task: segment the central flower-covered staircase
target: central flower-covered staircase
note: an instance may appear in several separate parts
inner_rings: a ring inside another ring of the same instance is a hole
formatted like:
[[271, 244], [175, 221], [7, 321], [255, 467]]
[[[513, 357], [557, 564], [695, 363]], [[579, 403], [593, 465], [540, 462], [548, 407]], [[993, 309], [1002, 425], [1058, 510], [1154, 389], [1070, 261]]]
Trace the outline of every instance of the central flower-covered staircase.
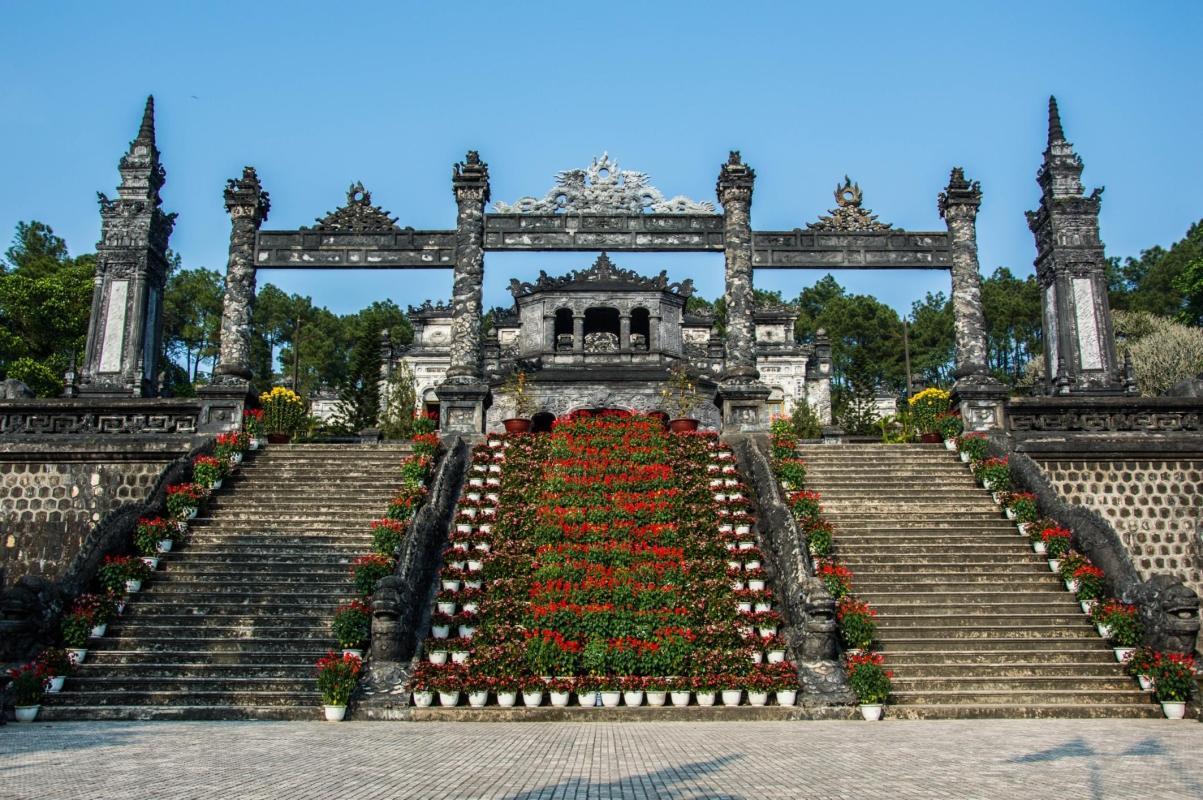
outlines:
[[984, 490], [978, 489], [967, 466], [939, 445], [817, 445], [798, 448], [807, 468], [806, 487], [820, 493], [824, 516], [835, 528], [835, 555], [852, 572], [855, 594], [878, 610], [877, 644], [894, 676], [887, 716], [921, 718], [990, 717], [1158, 717], [1162, 715], [1147, 693], [1139, 691], [1043, 558], [1036, 556]]
[[59, 694], [47, 695], [43, 719], [259, 718], [264, 719], [312, 719], [319, 704], [313, 662], [336, 645], [330, 628], [337, 605], [357, 595], [350, 572], [351, 559], [371, 548], [370, 520], [382, 515], [398, 483], [398, 463], [413, 451], [409, 443], [376, 445], [273, 445], [251, 456], [191, 524], [186, 545], [168, 554], [143, 591], [132, 595], [123, 616], [110, 625], [104, 638], [90, 640], [88, 656]]

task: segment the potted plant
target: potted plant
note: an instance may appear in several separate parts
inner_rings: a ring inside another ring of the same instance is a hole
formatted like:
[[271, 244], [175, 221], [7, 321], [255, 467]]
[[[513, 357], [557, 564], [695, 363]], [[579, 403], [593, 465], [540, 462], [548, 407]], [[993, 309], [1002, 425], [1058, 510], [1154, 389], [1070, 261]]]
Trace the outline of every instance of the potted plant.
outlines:
[[504, 708], [511, 708], [516, 705], [518, 693], [522, 687], [522, 680], [515, 676], [509, 674], [497, 677], [492, 680], [492, 687], [496, 695], [498, 706]]
[[936, 422], [937, 430], [944, 443], [947, 450], [955, 452], [957, 448], [956, 440], [963, 432], [963, 421], [959, 414], [951, 412], [947, 412], [938, 416]]
[[263, 414], [263, 425], [269, 443], [281, 444], [289, 442], [294, 435], [305, 427], [306, 419], [305, 402], [296, 392], [283, 387], [277, 386], [260, 395], [259, 399]]
[[389, 556], [374, 553], [358, 557], [352, 561], [351, 571], [356, 589], [362, 596], [367, 597], [373, 594], [377, 581], [393, 573], [395, 565], [395, 560]]
[[48, 678], [47, 693], [60, 693], [66, 678], [73, 672], [75, 663], [66, 649], [50, 647], [42, 651], [35, 663], [37, 667]]
[[573, 683], [570, 679], [560, 678], [554, 678], [545, 683], [552, 707], [562, 708], [568, 706], [570, 700], [573, 687]]
[[470, 708], [482, 708], [487, 704], [490, 692], [491, 680], [487, 677], [473, 670], [469, 670], [464, 673], [463, 680], [463, 690], [466, 692]]
[[665, 707], [668, 696], [669, 682], [667, 678], [659, 676], [648, 676], [643, 679], [643, 686], [648, 707]]
[[1088, 563], [1083, 563], [1072, 572], [1072, 579], [1076, 586], [1076, 598], [1085, 609], [1103, 596], [1103, 582], [1104, 574], [1103, 570]]
[[988, 443], [984, 434], [978, 433], [965, 433], [957, 438], [956, 446], [962, 461], [969, 463], [976, 463], [984, 461], [988, 447]]
[[166, 503], [170, 516], [177, 520], [186, 520], [196, 517], [201, 503], [208, 495], [208, 490], [196, 483], [168, 485]]
[[359, 600], [354, 600], [337, 608], [332, 624], [332, 631], [345, 655], [349, 653], [362, 658], [364, 646], [370, 638], [372, 614], [371, 608], [365, 603]]
[[863, 719], [870, 721], [875, 721], [881, 718], [883, 704], [887, 701], [890, 691], [892, 674], [884, 668], [884, 658], [879, 654], [865, 654], [848, 658], [848, 675], [849, 685], [858, 698]]
[[645, 695], [645, 679], [640, 676], [625, 676], [620, 679], [620, 685], [622, 689], [622, 694], [623, 704], [629, 707], [637, 707], [642, 706]]
[[243, 431], [248, 435], [248, 449], [253, 451], [259, 449], [262, 445], [264, 432], [263, 427], [264, 413], [262, 409], [245, 409], [243, 412]]
[[1125, 668], [1129, 675], [1137, 679], [1141, 689], [1147, 691], [1151, 690], [1154, 686], [1153, 675], [1162, 657], [1159, 652], [1150, 647], [1144, 646], [1136, 649], [1129, 655], [1125, 662]]
[[361, 659], [351, 654], [336, 655], [332, 650], [326, 656], [318, 660], [316, 665], [318, 674], [317, 683], [321, 695], [327, 721], [340, 721], [344, 719], [350, 698], [356, 687], [362, 664]]
[[681, 676], [670, 676], [666, 681], [669, 694], [669, 700], [674, 707], [684, 707], [689, 705], [692, 693], [693, 683], [692, 678]]
[[79, 596], [73, 601], [69, 613], [86, 615], [91, 622], [92, 627], [89, 632], [89, 637], [98, 638], [105, 635], [108, 624], [116, 618], [116, 610], [112, 595], [108, 593], [102, 595], [98, 594], [86, 593]]
[[12, 697], [17, 722], [31, 722], [35, 720], [43, 697], [49, 682], [48, 677], [34, 664], [26, 664], [8, 671], [10, 685], [9, 690]]
[[215, 440], [214, 451], [214, 457], [225, 465], [227, 470], [233, 470], [242, 462], [244, 452], [249, 448], [249, 436], [243, 431], [218, 434]]
[[743, 697], [743, 678], [735, 675], [724, 675], [719, 677], [720, 695], [723, 706], [737, 706], [741, 704]]
[[808, 550], [811, 555], [816, 557], [825, 558], [831, 555], [833, 542], [833, 527], [828, 521], [816, 519], [804, 527]]
[[777, 477], [786, 491], [800, 490], [804, 487], [806, 476], [806, 465], [804, 460], [795, 458], [783, 458], [775, 461], [773, 466]]
[[91, 612], [85, 608], [68, 612], [62, 617], [61, 630], [63, 641], [68, 654], [74, 664], [80, 664], [84, 662], [87, 652], [87, 644], [89, 636], [94, 624]]
[[[1057, 561], [1069, 552], [1072, 540], [1072, 533], [1067, 529], [1059, 527], [1044, 529], [1041, 533], [1041, 543], [1043, 547], [1043, 554], [1051, 561]], [[1052, 571], [1057, 572], [1060, 564], [1051, 565]]]
[[797, 704], [798, 678], [795, 666], [787, 662], [781, 662], [772, 665], [767, 668], [766, 674], [769, 678], [768, 687], [774, 691], [776, 703], [780, 706], [791, 707]]
[[841, 638], [850, 651], [865, 651], [870, 647], [876, 633], [875, 612], [867, 603], [851, 597], [844, 597], [839, 602], [837, 608], [837, 617]]
[[942, 436], [937, 424], [937, 419], [948, 411], [950, 403], [950, 392], [933, 387], [922, 390], [908, 399], [908, 404], [914, 425], [919, 430], [923, 443], [935, 443], [941, 441]]
[[1011, 493], [1009, 509], [1019, 530], [1020, 534], [1027, 534], [1026, 526], [1036, 521], [1038, 517], [1038, 505], [1036, 495], [1028, 492]]
[[816, 574], [823, 583], [828, 592], [837, 601], [851, 592], [852, 572], [842, 565], [828, 561], [818, 564]]
[[1008, 461], [1007, 457], [986, 459], [977, 470], [977, 477], [982, 483], [983, 487], [992, 492], [1004, 492], [1009, 490], [1011, 486], [1011, 479]]
[[527, 676], [520, 679], [520, 686], [523, 704], [525, 707], [532, 708], [538, 707], [542, 704], [547, 685], [539, 676]]
[[719, 684], [716, 676], [711, 674], [695, 676], [692, 683], [697, 704], [702, 707], [709, 707], [714, 705]]
[[213, 456], [200, 455], [192, 461], [193, 481], [210, 491], [215, 491], [221, 488], [225, 470], [223, 463]]
[[506, 431], [511, 434], [529, 432], [531, 425], [531, 417], [536, 407], [535, 399], [530, 394], [527, 373], [519, 368], [509, 374], [502, 388], [502, 393], [510, 398], [510, 402], [515, 415], [502, 421]]
[[1185, 714], [1185, 704], [1191, 697], [1196, 688], [1195, 671], [1195, 663], [1193, 657], [1175, 653], [1163, 654], [1159, 662], [1154, 666], [1152, 674], [1156, 699], [1160, 702], [1165, 716], [1170, 719], [1182, 719]]
[[1101, 619], [1109, 631], [1109, 638], [1116, 660], [1122, 663], [1141, 643], [1144, 631], [1135, 606], [1120, 602], [1114, 601], [1105, 605]]
[[684, 363], [678, 363], [669, 370], [669, 375], [665, 386], [661, 391], [661, 398], [668, 407], [670, 416], [669, 424], [671, 432], [678, 433], [696, 431], [700, 425], [699, 420], [690, 416], [700, 402], [695, 379], [691, 377]]
[[429, 708], [433, 703], [434, 691], [431, 685], [431, 678], [435, 673], [428, 664], [419, 664], [410, 679], [409, 686], [415, 707], [420, 708]]
[[110, 556], [105, 557], [99, 569], [99, 579], [102, 585], [115, 594], [125, 593], [130, 594], [140, 591], [143, 582], [150, 577], [151, 571], [148, 565], [139, 558], [131, 556]]

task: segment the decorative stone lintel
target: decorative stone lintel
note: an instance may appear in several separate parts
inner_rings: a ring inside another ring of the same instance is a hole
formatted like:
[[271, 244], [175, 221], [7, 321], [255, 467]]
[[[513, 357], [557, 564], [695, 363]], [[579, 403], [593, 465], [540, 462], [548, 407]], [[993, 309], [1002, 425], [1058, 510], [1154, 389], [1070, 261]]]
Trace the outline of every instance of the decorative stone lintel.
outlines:
[[447, 381], [435, 389], [440, 405], [440, 432], [445, 435], [456, 433], [470, 435], [480, 434], [484, 429], [484, 405], [490, 393], [489, 387], [483, 383]]
[[975, 376], [974, 380], [964, 379], [960, 380], [955, 384], [952, 394], [952, 403], [954, 408], [959, 408], [966, 431], [983, 432], [993, 430], [1005, 430], [1006, 426], [1005, 411], [1009, 393], [1005, 386], [997, 382], [987, 382], [980, 380], [981, 376]]

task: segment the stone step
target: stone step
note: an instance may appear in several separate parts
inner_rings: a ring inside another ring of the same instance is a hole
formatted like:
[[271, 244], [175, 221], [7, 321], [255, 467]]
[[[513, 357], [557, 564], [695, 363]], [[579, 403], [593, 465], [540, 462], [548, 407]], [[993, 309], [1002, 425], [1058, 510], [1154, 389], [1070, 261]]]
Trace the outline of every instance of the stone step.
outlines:
[[904, 518], [891, 521], [887, 520], [859, 520], [853, 517], [842, 518], [836, 528], [837, 534], [853, 537], [858, 533], [867, 531], [894, 532], [922, 531], [963, 533], [970, 534], [989, 532], [1011, 535], [1020, 541], [1026, 541], [1026, 537], [1020, 537], [1017, 527], [1001, 518], [993, 519], [984, 519], [973, 522], [958, 522], [937, 518]]
[[64, 685], [63, 694], [105, 696], [166, 692], [199, 693], [219, 694], [224, 693], [244, 695], [250, 693], [286, 693], [290, 691], [309, 693], [316, 691], [316, 670], [312, 667], [303, 675], [287, 675], [279, 677], [250, 677], [217, 674], [191, 677], [178, 674], [167, 677], [157, 677], [146, 673], [127, 676], [93, 676], [80, 674], [68, 678]]
[[150, 617], [128, 621], [124, 619], [112, 623], [106, 635], [97, 641], [104, 642], [110, 639], [125, 642], [142, 637], [159, 641], [179, 636], [185, 637], [226, 635], [236, 638], [248, 639], [268, 635], [268, 639], [288, 637], [325, 641], [332, 640], [329, 620], [290, 616], [273, 617], [264, 615], [244, 618], [230, 617], [195, 617], [178, 615], [174, 617]]
[[79, 705], [43, 705], [39, 713], [39, 720], [48, 721], [93, 720], [260, 720], [288, 721], [320, 719], [323, 713], [320, 705], [309, 706], [213, 705], [125, 705], [121, 704], [99, 705]]
[[[926, 613], [944, 616], [951, 615], [963, 615], [968, 618], [997, 614], [1009, 616], [1046, 614], [1054, 611], [1065, 616], [1073, 616], [1081, 613], [1077, 602], [1068, 600], [1063, 603], [1038, 599], [992, 602], [979, 602], [973, 598], [963, 601], [936, 603], [913, 600], [909, 602], [882, 602], [879, 598], [875, 598], [871, 605], [883, 618], [916, 613]], [[1086, 619], [1085, 615], [1081, 614], [1082, 619]]]
[[896, 633], [916, 628], [930, 628], [934, 626], [946, 626], [949, 631], [1006, 627], [1020, 628], [1027, 626], [1063, 626], [1068, 630], [1082, 626], [1093, 629], [1084, 614], [1067, 613], [977, 614], [964, 612], [939, 613], [927, 608], [921, 608], [908, 612], [887, 612], [879, 609], [878, 618], [879, 628]]
[[967, 534], [935, 531], [929, 532], [918, 531], [898, 532], [858, 532], [853, 534], [841, 529], [837, 529], [836, 540], [839, 544], [869, 544], [881, 541], [898, 544], [911, 544], [928, 546], [990, 544], [1011, 546], [1018, 555], [1030, 551], [1030, 546], [1021, 541], [1017, 537], [1005, 532], [985, 532], [974, 534]]
[[149, 622], [154, 623], [173, 623], [178, 620], [220, 620], [226, 622], [241, 622], [251, 619], [305, 619], [327, 624], [331, 621], [338, 607], [335, 603], [318, 605], [266, 603], [221, 605], [188, 603], [168, 604], [141, 604], [136, 608], [128, 609], [121, 619], [131, 623]]
[[322, 556], [316, 555], [279, 554], [269, 557], [262, 554], [250, 554], [239, 552], [230, 552], [221, 559], [211, 558], [201, 559], [189, 557], [169, 564], [173, 574], [208, 573], [217, 573], [231, 571], [246, 572], [284, 572], [303, 571], [309, 573], [347, 573], [355, 556], [348, 554]]
[[1041, 574], [1048, 572], [1047, 565], [1029, 561], [988, 560], [982, 559], [971, 562], [949, 553], [947, 560], [937, 560], [934, 556], [929, 559], [899, 560], [886, 556], [879, 558], [871, 556], [842, 557], [840, 561], [856, 574], [867, 575], [874, 572], [896, 575], [902, 579], [907, 575], [940, 575], [950, 577], [967, 574], [989, 573], [1002, 575], [1019, 574]]
[[183, 570], [177, 571], [173, 568], [157, 574], [155, 580], [160, 585], [185, 582], [206, 585], [218, 583], [232, 586], [294, 584], [303, 583], [323, 585], [328, 584], [340, 584], [351, 585], [350, 568], [324, 571], [316, 570], [287, 570], [279, 569], [266, 571], [250, 569], [245, 570], [229, 569], [221, 572], [209, 571]]
[[[303, 598], [318, 599], [327, 598], [334, 594], [353, 591], [353, 583], [348, 579], [341, 581], [294, 583], [255, 581], [240, 584], [207, 582], [192, 580], [164, 581], [152, 586], [155, 599], [166, 600], [177, 595], [216, 596], [272, 596], [282, 599], [299, 600]], [[131, 600], [136, 603], [137, 595]]]
[[1119, 665], [1114, 660], [1093, 662], [1065, 661], [1056, 663], [1034, 662], [1001, 663], [994, 661], [969, 664], [962, 663], [940, 664], [925, 662], [900, 663], [891, 654], [888, 665], [895, 675], [895, 687], [904, 688], [899, 681], [947, 679], [951, 681], [981, 679], [1042, 679], [1075, 680], [1072, 676], [1107, 679], [1124, 682], [1125, 686], [1132, 683], [1132, 679], [1123, 675], [1116, 669]]
[[961, 702], [954, 704], [929, 704], [909, 703], [905, 705], [887, 705], [882, 718], [891, 720], [988, 719], [1051, 719], [1055, 718], [1074, 719], [1103, 718], [1153, 719], [1162, 717], [1160, 707], [1153, 705], [1081, 703], [1017, 703], [1010, 699], [1002, 703]]
[[934, 594], [961, 594], [986, 591], [1003, 593], [1021, 591], [1044, 591], [1064, 592], [1064, 584], [1055, 576], [1047, 571], [1041, 574], [1000, 576], [967, 574], [954, 581], [930, 576], [913, 575], [887, 576], [880, 574], [854, 574], [854, 583], [860, 593], [889, 593], [901, 590], [928, 591]]
[[117, 692], [81, 692], [64, 690], [53, 696], [53, 700], [43, 706], [43, 712], [50, 708], [73, 705], [122, 705], [219, 706], [223, 705], [242, 706], [304, 706], [319, 707], [320, 696], [315, 687], [307, 690], [295, 685], [288, 689], [279, 691], [175, 690], [157, 691], [149, 688]]
[[980, 691], [970, 689], [958, 690], [927, 689], [923, 690], [891, 692], [890, 702], [899, 705], [915, 704], [922, 705], [939, 705], [963, 703], [974, 704], [1010, 704], [1014, 705], [1033, 704], [1049, 705], [1064, 704], [1082, 705], [1095, 704], [1144, 706], [1152, 703], [1150, 695], [1135, 688], [1127, 689], [1072, 690], [1050, 690], [1028, 689], [996, 690], [984, 689]]
[[1096, 643], [1086, 642], [1067, 643], [1058, 648], [1025, 649], [1015, 645], [1007, 649], [969, 642], [947, 643], [945, 649], [900, 649], [888, 648], [883, 650], [892, 669], [913, 666], [936, 670], [945, 667], [953, 670], [979, 666], [991, 669], [1006, 669], [1015, 665], [1042, 664], [1058, 670], [1069, 669], [1075, 664], [1089, 664], [1100, 669], [1112, 670], [1117, 667], [1113, 653], [1100, 641]]
[[922, 677], [909, 677], [896, 674], [892, 682], [892, 692], [907, 693], [922, 691], [991, 692], [1021, 691], [1026, 692], [1085, 692], [1112, 691], [1126, 694], [1140, 691], [1134, 680], [1119, 673], [1108, 675], [1064, 674], [1050, 676], [1028, 676], [1012, 677], [995, 675], [983, 676], [958, 675], [948, 676], [926, 675]]
[[325, 541], [321, 540], [313, 542], [280, 541], [269, 538], [253, 542], [237, 541], [233, 534], [227, 537], [215, 536], [206, 537], [211, 541], [190, 543], [186, 550], [190, 557], [195, 555], [211, 562], [227, 562], [261, 555], [265, 560], [276, 559], [290, 559], [300, 562], [311, 563], [354, 558], [350, 553], [358, 554], [362, 550], [370, 549], [370, 538], [348, 536]]
[[216, 522], [222, 524], [243, 521], [262, 527], [280, 528], [289, 527], [303, 528], [315, 522], [324, 522], [336, 525], [362, 525], [365, 529], [370, 521], [384, 515], [385, 508], [337, 509], [323, 507], [307, 511], [293, 509], [279, 513], [269, 513], [250, 508], [237, 510], [224, 509], [219, 518], [207, 515], [213, 512], [206, 511], [206, 516], [199, 516], [193, 521], [200, 522]]
[[209, 668], [219, 667], [237, 670], [260, 665], [277, 665], [312, 669], [315, 661], [328, 653], [326, 649], [312, 648], [290, 652], [282, 652], [270, 649], [258, 651], [167, 650], [157, 651], [136, 649], [124, 650], [109, 649], [90, 651], [85, 662], [80, 668], [98, 667], [107, 670], [123, 665], [129, 665], [135, 669], [155, 665], [166, 667], [185, 665], [203, 665]]
[[174, 663], [154, 662], [116, 664], [81, 664], [72, 676], [68, 678], [65, 686], [74, 690], [80, 690], [108, 686], [105, 682], [137, 680], [238, 680], [243, 679], [266, 680], [295, 679], [307, 681], [315, 678], [317, 656], [310, 662], [284, 663], [266, 661], [253, 664], [239, 663], [178, 662]]
[[[328, 641], [308, 640], [296, 640], [287, 636], [267, 635], [269, 631], [264, 630], [251, 637], [233, 639], [219, 636], [176, 636], [170, 639], [149, 638], [137, 640], [106, 635], [102, 641], [104, 647], [95, 651], [98, 658], [103, 653], [126, 653], [133, 652], [162, 654], [166, 653], [205, 652], [216, 658], [219, 653], [237, 654], [270, 652], [280, 654], [309, 654], [316, 650], [323, 652], [335, 646], [332, 636]], [[87, 658], [92, 660], [94, 652], [90, 649]]]
[[1102, 646], [1101, 640], [1095, 635], [1068, 635], [1062, 631], [1041, 631], [1040, 635], [1032, 637], [1013, 637], [999, 635], [965, 638], [944, 637], [940, 631], [933, 635], [911, 630], [905, 634], [886, 638], [877, 636], [880, 648], [890, 659], [895, 652], [950, 653], [978, 653], [1068, 651], [1077, 652]]
[[[837, 534], [836, 549], [841, 556], [856, 555], [888, 555], [892, 557], [925, 557], [946, 554], [956, 554], [960, 559], [970, 561], [977, 556], [985, 560], [994, 560], [1001, 556], [1020, 557], [1011, 544], [986, 542], [967, 545], [951, 545], [933, 548], [924, 545], [912, 543], [891, 543], [885, 540], [868, 542], [861, 542], [845, 539]], [[1033, 563], [1038, 563], [1033, 559], [1028, 559]]]
[[1077, 640], [1080, 648], [1082, 641], [1094, 641], [1098, 639], [1097, 632], [1086, 624], [1074, 627], [1051, 625], [1026, 624], [1015, 626], [995, 625], [963, 628], [940, 625], [921, 627], [879, 627], [876, 638], [880, 643], [912, 646], [916, 640], [948, 641], [980, 641], [984, 642], [1007, 641], [1027, 643], [1052, 640]]

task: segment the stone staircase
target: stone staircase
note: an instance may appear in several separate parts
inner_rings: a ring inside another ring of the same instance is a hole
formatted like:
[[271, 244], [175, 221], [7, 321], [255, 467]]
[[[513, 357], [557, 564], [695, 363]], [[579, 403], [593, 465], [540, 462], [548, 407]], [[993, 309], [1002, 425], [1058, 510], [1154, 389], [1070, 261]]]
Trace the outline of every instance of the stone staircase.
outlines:
[[106, 637], [90, 640], [88, 657], [58, 695], [49, 695], [40, 715], [45, 719], [314, 719], [321, 712], [313, 662], [336, 645], [329, 626], [337, 605], [355, 596], [349, 570], [350, 560], [371, 550], [368, 521], [382, 516], [399, 481], [398, 463], [411, 452], [408, 443], [377, 445], [275, 445], [248, 455], [240, 471], [229, 479], [191, 526], [187, 544], [165, 557], [152, 581], [129, 601], [124, 616], [110, 625]]
[[1125, 673], [1063, 585], [973, 479], [967, 466], [940, 445], [816, 445], [799, 448], [808, 468], [807, 487], [821, 493], [824, 514], [835, 527], [835, 554], [854, 574], [854, 592], [878, 611], [878, 642], [895, 679], [887, 716], [908, 718], [1043, 717], [1160, 717], [1158, 706]]

